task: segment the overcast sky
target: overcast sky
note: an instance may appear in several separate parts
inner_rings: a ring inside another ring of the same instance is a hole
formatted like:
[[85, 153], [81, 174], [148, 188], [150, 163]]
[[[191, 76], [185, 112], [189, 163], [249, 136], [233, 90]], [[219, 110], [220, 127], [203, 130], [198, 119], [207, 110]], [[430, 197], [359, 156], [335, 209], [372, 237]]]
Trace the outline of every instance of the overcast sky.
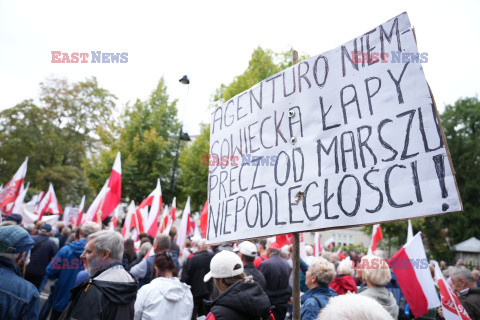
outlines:
[[[138, 98], [145, 99], [154, 88], [161, 77], [165, 78], [171, 99], [179, 99], [179, 110], [186, 108], [185, 115], [180, 115], [189, 134], [198, 134], [200, 122], [209, 122], [209, 103], [211, 96], [222, 83], [228, 83], [247, 68], [252, 51], [258, 46], [280, 52], [292, 48], [312, 56], [334, 48], [368, 31], [406, 10], [415, 29], [419, 52], [428, 52], [428, 63], [424, 64], [425, 75], [432, 89], [440, 111], [460, 97], [473, 96], [480, 92], [480, 65], [478, 57], [480, 50], [480, 1], [389, 1], [377, 2], [343, 1], [330, 2], [322, 1], [225, 1], [104, 1], [0, 1], [0, 110], [11, 107], [25, 99], [38, 98], [40, 82], [49, 76], [62, 77], [75, 82], [95, 75], [101, 86], [117, 95], [119, 107]], [[53, 64], [51, 51], [74, 52], [128, 52], [128, 64]], [[191, 80], [189, 91], [178, 80], [185, 73]]]

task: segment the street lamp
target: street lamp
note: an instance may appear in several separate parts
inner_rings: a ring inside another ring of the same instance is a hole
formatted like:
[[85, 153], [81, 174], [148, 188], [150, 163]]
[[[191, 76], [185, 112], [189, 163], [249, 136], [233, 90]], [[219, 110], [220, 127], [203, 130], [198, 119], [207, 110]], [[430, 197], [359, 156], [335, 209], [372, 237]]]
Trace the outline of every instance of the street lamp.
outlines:
[[[169, 199], [171, 202], [173, 199], [173, 191], [175, 179], [176, 168], [177, 166], [179, 149], [181, 140], [186, 141], [191, 141], [191, 140], [187, 132], [182, 131], [183, 127], [183, 123], [181, 123], [180, 129], [177, 142], [176, 154], [175, 157], [173, 169], [170, 186], [170, 190]], [[189, 85], [190, 81], [187, 76], [188, 75], [184, 75], [180, 80], [179, 78], [179, 82], [185, 85]], [[185, 107], [184, 109], [184, 114], [185, 112]]]

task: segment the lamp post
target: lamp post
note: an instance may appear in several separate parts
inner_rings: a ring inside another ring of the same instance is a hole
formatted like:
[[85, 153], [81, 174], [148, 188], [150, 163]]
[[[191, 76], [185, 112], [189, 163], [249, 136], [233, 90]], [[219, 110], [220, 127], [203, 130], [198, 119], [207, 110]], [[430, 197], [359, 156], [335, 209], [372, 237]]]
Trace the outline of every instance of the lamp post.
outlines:
[[[180, 129], [177, 142], [177, 145], [175, 157], [173, 169], [170, 186], [169, 199], [169, 201], [172, 201], [173, 197], [173, 193], [175, 178], [175, 176], [178, 160], [179, 149], [181, 140], [185, 141], [189, 141], [191, 140], [187, 132], [183, 132], [183, 123], [181, 123]], [[180, 80], [179, 78], [179, 82], [185, 85], [189, 85], [190, 81], [187, 76], [188, 75], [184, 75]], [[184, 110], [185, 112], [185, 107]]]

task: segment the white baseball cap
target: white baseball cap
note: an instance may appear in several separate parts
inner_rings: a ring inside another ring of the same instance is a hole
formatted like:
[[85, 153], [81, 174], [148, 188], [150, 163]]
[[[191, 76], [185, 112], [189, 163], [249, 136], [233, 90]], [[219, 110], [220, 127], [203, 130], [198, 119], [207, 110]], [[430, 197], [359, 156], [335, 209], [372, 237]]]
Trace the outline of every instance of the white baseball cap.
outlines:
[[239, 244], [238, 249], [239, 252], [247, 256], [254, 257], [258, 256], [257, 255], [257, 250], [256, 245], [249, 241], [243, 241], [243, 242]]
[[[243, 263], [238, 255], [230, 251], [224, 250], [215, 255], [212, 259], [210, 263], [210, 272], [207, 273], [204, 278], [204, 282], [208, 282], [212, 278], [228, 278], [236, 276], [241, 274], [244, 272]], [[234, 269], [237, 264], [241, 266], [239, 269]]]

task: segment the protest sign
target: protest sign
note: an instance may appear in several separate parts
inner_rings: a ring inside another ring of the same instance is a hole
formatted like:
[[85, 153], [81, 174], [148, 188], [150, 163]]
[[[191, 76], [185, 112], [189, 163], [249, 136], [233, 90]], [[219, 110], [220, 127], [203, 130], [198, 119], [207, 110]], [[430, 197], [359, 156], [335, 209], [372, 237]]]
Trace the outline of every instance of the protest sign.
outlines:
[[396, 17], [335, 49], [307, 59], [261, 82], [226, 102], [211, 113], [210, 138], [207, 242], [211, 243], [287, 233], [362, 225], [453, 212], [462, 210], [451, 163], [445, 144], [436, 109], [420, 63], [426, 54], [419, 54], [407, 13]]

